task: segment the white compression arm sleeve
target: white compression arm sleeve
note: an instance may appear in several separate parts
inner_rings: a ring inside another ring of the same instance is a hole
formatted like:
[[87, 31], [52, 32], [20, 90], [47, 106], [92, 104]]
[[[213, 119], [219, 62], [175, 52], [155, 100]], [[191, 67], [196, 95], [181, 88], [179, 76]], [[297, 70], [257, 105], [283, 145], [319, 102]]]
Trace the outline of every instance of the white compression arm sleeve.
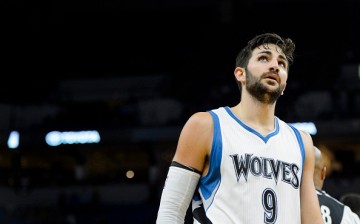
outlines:
[[172, 166], [170, 166], [165, 184], [163, 189], [156, 221], [157, 224], [183, 224], [185, 219], [186, 213], [191, 201], [200, 177], [200, 174], [190, 170], [183, 168]]

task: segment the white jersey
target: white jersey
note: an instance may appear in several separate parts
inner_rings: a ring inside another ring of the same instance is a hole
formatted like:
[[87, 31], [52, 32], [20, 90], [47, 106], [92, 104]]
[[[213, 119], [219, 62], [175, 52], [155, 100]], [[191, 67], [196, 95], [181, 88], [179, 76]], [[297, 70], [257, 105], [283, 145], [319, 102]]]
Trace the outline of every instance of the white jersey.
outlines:
[[214, 131], [212, 147], [209, 160], [209, 173], [199, 180], [198, 189], [194, 196], [192, 207], [195, 223], [258, 224], [266, 223], [295, 224], [301, 223], [300, 204], [300, 187], [305, 155], [303, 143], [298, 130], [275, 117], [275, 129], [265, 137], [242, 122], [232, 113], [229, 107], [221, 107], [210, 112], [214, 121]]
[[318, 198], [319, 200], [321, 213], [323, 218], [324, 224], [360, 224], [360, 219], [350, 208], [328, 194], [323, 190], [316, 190], [317, 192]]

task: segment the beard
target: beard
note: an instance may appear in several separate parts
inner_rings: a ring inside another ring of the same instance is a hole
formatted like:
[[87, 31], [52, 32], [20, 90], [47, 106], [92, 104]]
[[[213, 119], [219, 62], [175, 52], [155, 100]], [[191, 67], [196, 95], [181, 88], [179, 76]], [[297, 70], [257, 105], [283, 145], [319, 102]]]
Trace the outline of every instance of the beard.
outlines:
[[283, 91], [285, 87], [285, 85], [281, 85], [281, 83], [275, 90], [271, 90], [266, 86], [259, 81], [268, 73], [261, 74], [263, 75], [258, 79], [246, 68], [245, 70], [246, 72], [246, 90], [255, 98], [262, 103], [269, 104], [274, 104], [280, 96]]

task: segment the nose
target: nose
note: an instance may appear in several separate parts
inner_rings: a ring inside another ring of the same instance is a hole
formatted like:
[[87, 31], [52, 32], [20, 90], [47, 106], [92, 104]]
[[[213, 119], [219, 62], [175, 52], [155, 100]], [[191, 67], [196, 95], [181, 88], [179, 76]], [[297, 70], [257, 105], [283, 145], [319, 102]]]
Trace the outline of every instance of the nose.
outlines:
[[270, 71], [274, 72], [278, 74], [279, 73], [279, 69], [278, 66], [272, 66], [270, 69]]
[[277, 60], [273, 60], [271, 64], [270, 71], [276, 71], [274, 72], [279, 73], [279, 69], [280, 71], [279, 66], [279, 65]]

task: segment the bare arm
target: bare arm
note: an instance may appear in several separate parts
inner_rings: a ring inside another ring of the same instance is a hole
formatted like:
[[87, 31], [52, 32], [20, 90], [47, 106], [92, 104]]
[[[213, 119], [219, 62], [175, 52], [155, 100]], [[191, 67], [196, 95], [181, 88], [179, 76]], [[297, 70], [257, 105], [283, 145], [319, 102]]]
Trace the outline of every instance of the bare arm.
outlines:
[[206, 160], [210, 150], [212, 142], [213, 132], [213, 123], [212, 118], [210, 114], [206, 112], [200, 112], [195, 114], [188, 120], [183, 129], [180, 135], [175, 155], [172, 161], [175, 161], [186, 166], [192, 167], [201, 172], [207, 167]]
[[172, 164], [169, 169], [166, 182], [163, 189], [156, 223], [159, 224], [166, 224], [170, 223], [175, 224], [183, 224], [186, 213], [193, 196], [201, 174], [206, 166], [207, 157], [211, 144], [213, 125], [212, 118], [210, 113], [200, 112], [193, 115], [184, 126], [179, 138], [178, 144]]
[[304, 171], [302, 179], [301, 187], [300, 191], [301, 197], [301, 216], [302, 224], [323, 224], [323, 220], [321, 215], [319, 203], [314, 184], [313, 179], [314, 168], [315, 164], [315, 160], [313, 146], [313, 142], [311, 136], [307, 133], [301, 131], [301, 134], [304, 144], [306, 156], [304, 167]]

